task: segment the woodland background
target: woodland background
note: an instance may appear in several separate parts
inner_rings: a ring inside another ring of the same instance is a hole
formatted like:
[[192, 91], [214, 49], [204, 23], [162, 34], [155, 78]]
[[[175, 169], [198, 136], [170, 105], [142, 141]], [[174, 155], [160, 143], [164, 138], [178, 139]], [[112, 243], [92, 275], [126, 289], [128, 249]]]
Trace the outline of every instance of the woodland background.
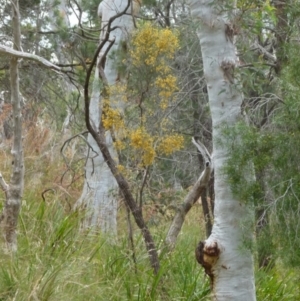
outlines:
[[[100, 20], [97, 15], [98, 1], [62, 1], [64, 10], [59, 1], [27, 0], [20, 1], [21, 37], [22, 51], [43, 57], [62, 68], [62, 73], [43, 67], [35, 61], [22, 59], [19, 63], [25, 170], [24, 191], [18, 225], [18, 251], [13, 253], [1, 248], [0, 265], [0, 300], [209, 300], [209, 281], [195, 259], [194, 251], [198, 242], [210, 234], [213, 217], [213, 176], [201, 197], [188, 214], [173, 251], [166, 251], [165, 242], [167, 231], [177, 211], [205, 168], [205, 160], [191, 141], [194, 136], [212, 153], [211, 122], [196, 23], [192, 21], [186, 1], [144, 1], [135, 23], [135, 28], [127, 43], [118, 51], [109, 54], [114, 60], [120, 79], [113, 92], [126, 102], [124, 114], [104, 104], [103, 126], [107, 129], [123, 130], [114, 142], [119, 160], [119, 167], [128, 182], [136, 203], [140, 205], [146, 223], [154, 239], [159, 256], [160, 268], [159, 273], [153, 273], [141, 235], [120, 195], [118, 195], [117, 236], [92, 228], [83, 227], [84, 210], [73, 210], [82, 192], [85, 175], [87, 133], [84, 116], [83, 90], [87, 72], [99, 42]], [[270, 2], [241, 0], [236, 4], [240, 12], [237, 24], [237, 47], [241, 65], [234, 75], [240, 79], [245, 101], [241, 110], [248, 120], [239, 122], [234, 129], [223, 129], [232, 153], [225, 170], [232, 189], [241, 199], [251, 199], [256, 209], [256, 241], [252, 248], [256, 261], [256, 287], [258, 300], [300, 300], [299, 274], [300, 254], [299, 220], [300, 208], [299, 144], [300, 138], [299, 59], [299, 3], [295, 1]], [[10, 177], [12, 161], [10, 155], [13, 138], [13, 124], [9, 64], [10, 56], [0, 53], [0, 168], [4, 179]], [[5, 1], [0, 6], [0, 45], [12, 46], [11, 2]], [[256, 181], [248, 181], [250, 161], [253, 165]]]

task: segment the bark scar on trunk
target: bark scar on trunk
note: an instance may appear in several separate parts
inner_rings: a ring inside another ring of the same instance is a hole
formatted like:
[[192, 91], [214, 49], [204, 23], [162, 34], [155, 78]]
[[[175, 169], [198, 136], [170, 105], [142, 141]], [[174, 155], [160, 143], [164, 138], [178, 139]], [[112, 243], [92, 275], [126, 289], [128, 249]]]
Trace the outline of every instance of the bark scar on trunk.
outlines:
[[210, 282], [211, 288], [213, 287], [214, 279], [214, 273], [213, 268], [216, 263], [218, 259], [220, 254], [220, 250], [218, 246], [217, 242], [208, 243], [205, 241], [200, 241], [197, 246], [195, 252], [196, 259], [200, 265], [204, 268], [205, 272], [210, 278]]
[[226, 79], [232, 84], [234, 84], [234, 72], [235, 66], [236, 64], [234, 60], [227, 58], [226, 58], [221, 62], [220, 66], [222, 69], [223, 70], [225, 79]]

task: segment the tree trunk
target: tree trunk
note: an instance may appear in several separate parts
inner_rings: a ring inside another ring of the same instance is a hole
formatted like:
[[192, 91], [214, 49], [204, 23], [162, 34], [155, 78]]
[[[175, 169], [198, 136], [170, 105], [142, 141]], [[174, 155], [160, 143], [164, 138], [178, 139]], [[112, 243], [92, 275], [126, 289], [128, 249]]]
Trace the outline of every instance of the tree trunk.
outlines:
[[[4, 231], [4, 235], [8, 250], [15, 251], [17, 250], [17, 238], [16, 231], [19, 213], [21, 205], [21, 200], [23, 192], [24, 180], [24, 167], [22, 141], [22, 123], [21, 102], [19, 90], [19, 81], [18, 58], [12, 55], [10, 63], [11, 98], [13, 113], [14, 126], [13, 135], [14, 133], [12, 152], [13, 157], [12, 166], [12, 173], [10, 183], [7, 185], [0, 173], [0, 183], [2, 188], [5, 192], [6, 198], [3, 211], [0, 217], [1, 225]], [[19, 4], [18, 0], [11, 0], [12, 10], [12, 16], [13, 38], [14, 49], [20, 51], [21, 47], [20, 38], [21, 40], [19, 9]]]
[[[203, 113], [204, 101], [202, 100], [200, 106], [197, 98], [198, 98], [199, 93], [195, 90], [193, 94], [192, 92], [191, 99], [193, 100], [194, 112], [194, 136], [198, 136], [205, 140], [207, 139], [211, 144], [212, 138], [210, 134], [211, 132], [211, 122], [206, 122], [202, 120], [207, 117]], [[213, 211], [210, 209], [214, 208], [209, 203], [213, 202], [212, 195], [210, 195], [210, 188], [209, 190], [212, 178], [207, 185], [207, 186], [201, 193], [201, 202], [205, 224], [206, 232], [206, 239], [210, 236], [212, 230], [213, 220]], [[199, 151], [197, 155], [200, 167], [205, 166], [205, 161], [200, 152]], [[208, 194], [211, 202], [208, 201]], [[198, 86], [194, 85], [198, 90]], [[203, 127], [203, 123], [207, 125]], [[199, 46], [200, 49], [200, 43]], [[210, 120], [210, 115], [209, 118]]]
[[[117, 231], [117, 183], [114, 177], [104, 159], [98, 146], [93, 137], [89, 133], [88, 138], [88, 142], [91, 147], [88, 151], [88, 158], [85, 169], [86, 177], [82, 194], [77, 203], [77, 207], [84, 207], [87, 211], [87, 218], [85, 224], [86, 226], [99, 227], [102, 232], [112, 235], [116, 235]], [[109, 38], [105, 43], [100, 52], [100, 58], [108, 85], [114, 85], [119, 78], [116, 66], [115, 59], [110, 55], [120, 48], [122, 42], [125, 41], [128, 35], [133, 29], [133, 19], [131, 6], [128, 6], [128, 1], [120, 0], [105, 0], [100, 3], [98, 10], [98, 14], [101, 19], [101, 26], [100, 43], [104, 41], [107, 33], [109, 20], [116, 15], [124, 10], [128, 7], [127, 13], [117, 18], [112, 23], [110, 28], [116, 28], [109, 33]], [[90, 105], [90, 117], [93, 125], [97, 127], [100, 123], [101, 115], [99, 108], [100, 91], [99, 82], [98, 69], [96, 71]], [[108, 130], [106, 134], [106, 144], [112, 157], [117, 158], [117, 154], [114, 148], [111, 134]], [[123, 105], [121, 101], [117, 99], [113, 99], [113, 103], [110, 104], [122, 112]], [[139, 5], [133, 2], [134, 13], [136, 13]], [[108, 54], [106, 53], [109, 47], [111, 47]], [[104, 55], [105, 59], [101, 60]], [[110, 99], [114, 98], [111, 95]]]
[[213, 214], [211, 210], [210, 209], [208, 198], [208, 191], [207, 186], [206, 188], [201, 194], [201, 203], [204, 217], [206, 233], [206, 238], [207, 238], [211, 235], [213, 223]]
[[233, 195], [230, 186], [225, 177], [223, 168], [229, 156], [229, 151], [226, 146], [222, 132], [224, 128], [232, 127], [241, 117], [241, 107], [243, 95], [236, 85], [234, 79], [234, 69], [238, 61], [234, 44], [234, 25], [230, 21], [223, 8], [224, 3], [207, 0], [192, 0], [190, 3], [192, 15], [201, 23], [200, 29], [198, 34], [200, 41], [204, 66], [204, 72], [206, 80], [213, 126], [213, 159], [215, 182], [215, 195], [214, 224], [212, 233], [207, 240], [200, 242], [196, 250], [196, 257], [199, 263], [204, 267], [205, 271], [210, 277], [214, 300], [223, 301], [251, 301], [256, 300], [255, 293], [253, 257], [245, 243], [252, 241], [253, 213], [250, 206]]

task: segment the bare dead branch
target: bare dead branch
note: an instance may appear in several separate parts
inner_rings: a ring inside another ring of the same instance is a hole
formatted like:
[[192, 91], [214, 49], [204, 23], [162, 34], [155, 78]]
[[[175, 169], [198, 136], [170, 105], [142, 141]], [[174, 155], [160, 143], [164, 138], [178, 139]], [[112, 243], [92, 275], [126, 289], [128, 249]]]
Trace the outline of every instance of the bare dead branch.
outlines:
[[44, 202], [46, 202], [45, 195], [47, 192], [51, 191], [55, 193], [56, 192], [55, 189], [51, 188], [47, 188], [49, 189], [46, 189], [43, 191], [41, 195]]
[[277, 62], [277, 61], [276, 57], [269, 52], [262, 46], [258, 43], [255, 43], [256, 48], [258, 48], [258, 49], [266, 58], [275, 63]]
[[47, 60], [41, 57], [34, 54], [29, 53], [16, 50], [6, 46], [2, 45], [0, 45], [0, 53], [7, 54], [14, 57], [27, 59], [35, 61], [45, 67], [52, 69], [56, 71], [60, 72], [64, 71], [61, 68]]
[[197, 139], [197, 141], [193, 136], [192, 141], [192, 142], [197, 148], [201, 154], [205, 162], [205, 163], [207, 167], [207, 164], [211, 165], [211, 157], [206, 147]]
[[179, 208], [173, 220], [166, 237], [165, 242], [169, 250], [172, 250], [175, 246], [177, 238], [180, 232], [186, 216], [189, 211], [195, 203], [200, 197], [202, 193], [206, 188], [208, 184], [211, 175], [212, 169], [210, 154], [204, 145], [200, 141], [196, 141], [193, 137], [192, 139], [193, 143], [201, 153], [206, 163], [204, 171], [201, 174], [199, 178], [187, 195], [182, 203]]

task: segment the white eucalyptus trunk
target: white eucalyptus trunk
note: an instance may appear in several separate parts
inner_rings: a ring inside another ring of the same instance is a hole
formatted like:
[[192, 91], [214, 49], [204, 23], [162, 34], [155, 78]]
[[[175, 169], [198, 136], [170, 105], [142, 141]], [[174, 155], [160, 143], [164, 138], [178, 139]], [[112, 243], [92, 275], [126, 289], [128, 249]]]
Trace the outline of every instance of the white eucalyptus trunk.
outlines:
[[214, 300], [223, 301], [251, 301], [256, 300], [255, 293], [253, 257], [246, 245], [252, 237], [252, 221], [253, 213], [250, 206], [243, 201], [238, 199], [232, 192], [223, 170], [224, 166], [229, 155], [229, 151], [224, 144], [224, 139], [222, 131], [225, 127], [232, 127], [241, 117], [241, 107], [243, 96], [234, 81], [234, 69], [238, 62], [234, 42], [234, 26], [225, 12], [227, 8], [224, 2], [208, 0], [190, 0], [191, 15], [200, 23], [199, 35], [204, 67], [204, 72], [206, 80], [213, 126], [213, 161], [215, 181], [215, 201], [214, 224], [211, 236], [206, 241], [200, 242], [196, 250], [197, 261], [204, 267], [206, 273], [210, 276]]
[[[85, 169], [85, 180], [82, 194], [76, 205], [78, 207], [83, 208], [87, 211], [84, 223], [84, 227], [92, 227], [99, 228], [104, 233], [114, 236], [117, 234], [117, 184], [115, 179], [104, 160], [98, 145], [91, 135], [92, 134], [88, 134], [88, 146], [87, 159]], [[99, 75], [98, 68], [96, 69], [90, 102], [90, 118], [95, 129], [100, 122], [100, 116], [99, 101], [101, 96], [100, 91]], [[106, 142], [112, 156], [116, 157], [116, 154], [114, 150], [110, 133], [106, 134]]]
[[[85, 226], [99, 227], [102, 232], [112, 235], [116, 235], [117, 231], [117, 203], [118, 185], [113, 175], [105, 162], [98, 146], [93, 138], [89, 133], [88, 138], [89, 147], [87, 164], [85, 168], [86, 176], [82, 194], [77, 203], [77, 207], [84, 207], [87, 211], [87, 216]], [[100, 52], [100, 59], [105, 53], [107, 48], [113, 43], [112, 47], [106, 56], [104, 72], [108, 85], [114, 85], [119, 78], [114, 57], [111, 54], [118, 50], [122, 42], [125, 41], [128, 35], [133, 30], [133, 19], [131, 6], [128, 7], [127, 13], [117, 18], [111, 23], [111, 29], [116, 28], [110, 32], [109, 39]], [[100, 3], [98, 10], [98, 14], [101, 19], [101, 26], [100, 43], [104, 40], [107, 30], [107, 25], [110, 19], [117, 14], [125, 10], [128, 5], [128, 0], [105, 0]], [[100, 124], [101, 114], [101, 108], [99, 108], [100, 98], [99, 70], [97, 65], [92, 91], [90, 103], [90, 118], [95, 129]], [[113, 158], [118, 161], [117, 154], [114, 148], [110, 131], [106, 132], [106, 143]], [[123, 103], [117, 99], [113, 99], [113, 93], [110, 98], [111, 105], [121, 111], [123, 110]]]
[[[17, 235], [16, 231], [19, 213], [21, 206], [21, 200], [23, 192], [24, 182], [24, 166], [22, 140], [22, 125], [21, 102], [19, 87], [19, 79], [18, 58], [12, 55], [10, 62], [11, 101], [13, 110], [13, 117], [14, 125], [13, 134], [12, 161], [12, 170], [11, 179], [9, 185], [5, 181], [0, 173], [0, 184], [6, 196], [3, 211], [0, 217], [1, 225], [8, 250], [13, 251], [17, 251]], [[12, 10], [12, 17], [13, 35], [14, 49], [19, 50], [21, 49], [21, 34], [20, 29], [19, 6], [18, 0], [11, 0]]]

